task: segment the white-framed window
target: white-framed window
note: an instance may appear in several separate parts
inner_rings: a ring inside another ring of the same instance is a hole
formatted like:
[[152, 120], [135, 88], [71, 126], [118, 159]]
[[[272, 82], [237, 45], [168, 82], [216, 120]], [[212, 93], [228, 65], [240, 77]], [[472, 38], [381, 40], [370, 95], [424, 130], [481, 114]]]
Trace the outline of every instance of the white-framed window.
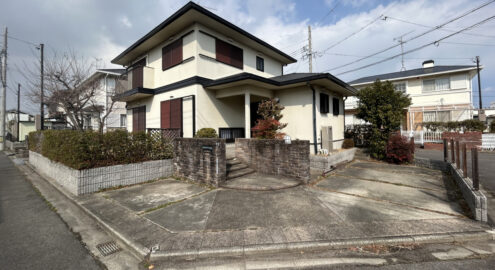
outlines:
[[401, 82], [397, 83], [394, 83], [395, 90], [405, 93], [406, 93], [406, 82]]
[[423, 122], [449, 122], [451, 118], [451, 111], [431, 111], [427, 112], [423, 112]]
[[126, 127], [127, 125], [127, 115], [125, 114], [121, 114], [120, 117], [120, 126], [122, 127]]
[[450, 83], [450, 79], [448, 76], [447, 78], [429, 79], [423, 80], [423, 92], [430, 92], [437, 91], [450, 90], [451, 88]]

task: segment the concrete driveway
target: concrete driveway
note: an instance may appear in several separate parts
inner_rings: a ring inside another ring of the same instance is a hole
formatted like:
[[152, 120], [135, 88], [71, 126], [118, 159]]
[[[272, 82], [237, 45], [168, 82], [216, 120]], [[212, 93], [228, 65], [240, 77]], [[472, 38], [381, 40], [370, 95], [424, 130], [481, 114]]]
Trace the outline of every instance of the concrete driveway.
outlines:
[[329, 245], [348, 243], [352, 241], [408, 241], [412, 242], [439, 239], [453, 241], [467, 233], [485, 236], [489, 227], [469, 219], [456, 192], [452, 187], [452, 181], [438, 171], [410, 166], [399, 166], [381, 163], [359, 161], [352, 163], [309, 186], [298, 186], [286, 189], [267, 191], [256, 191], [225, 189], [212, 189], [194, 184], [172, 179], [79, 197], [74, 199], [129, 242], [145, 249], [158, 244], [161, 256], [196, 254], [200, 252], [241, 252], [265, 250], [275, 250], [279, 248], [321, 246], [323, 242]]

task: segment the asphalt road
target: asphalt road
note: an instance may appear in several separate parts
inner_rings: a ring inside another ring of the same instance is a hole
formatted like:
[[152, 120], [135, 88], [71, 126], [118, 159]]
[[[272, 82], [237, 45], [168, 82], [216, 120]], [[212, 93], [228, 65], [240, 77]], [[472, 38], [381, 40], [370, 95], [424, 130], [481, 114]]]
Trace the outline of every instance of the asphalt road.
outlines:
[[51, 210], [42, 198], [36, 192], [24, 176], [4, 153], [0, 151], [0, 269], [102, 269], [99, 265], [56, 213]]

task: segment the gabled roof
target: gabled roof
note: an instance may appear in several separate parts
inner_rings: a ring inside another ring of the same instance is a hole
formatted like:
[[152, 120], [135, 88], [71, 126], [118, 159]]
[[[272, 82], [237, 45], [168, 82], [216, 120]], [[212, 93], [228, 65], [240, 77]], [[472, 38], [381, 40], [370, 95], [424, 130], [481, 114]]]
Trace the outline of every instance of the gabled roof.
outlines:
[[[189, 25], [196, 22], [208, 21], [212, 21], [218, 25], [226, 27], [236, 33], [248, 38], [250, 40], [254, 41], [260, 48], [264, 48], [278, 56], [279, 60], [287, 64], [297, 62], [297, 60], [262, 40], [204, 8], [192, 2], [189, 2], [164, 21], [134, 43], [111, 61], [112, 63], [124, 65], [133, 60], [135, 57], [127, 57], [133, 52], [141, 49], [140, 53], [144, 53], [143, 44], [149, 47], [155, 46], [164, 41], [164, 39], [156, 38], [151, 38], [156, 35], [167, 31], [166, 27], [175, 28]], [[184, 16], [189, 13], [192, 16]], [[136, 58], [140, 54], [136, 53]], [[175, 22], [176, 26], [173, 25]], [[171, 33], [172, 35], [176, 33]]]
[[97, 69], [97, 72], [108, 73], [108, 74], [121, 75], [125, 73], [126, 71], [126, 69]]
[[425, 68], [421, 68], [409, 70], [398, 72], [389, 73], [364, 77], [348, 82], [350, 85], [363, 84], [373, 82], [377, 80], [377, 79], [382, 80], [390, 80], [406, 78], [415, 77], [420, 77], [428, 75], [433, 75], [439, 73], [448, 73], [461, 71], [468, 70], [472, 70], [476, 69], [476, 66], [470, 65], [453, 65], [451, 66], [437, 66]]

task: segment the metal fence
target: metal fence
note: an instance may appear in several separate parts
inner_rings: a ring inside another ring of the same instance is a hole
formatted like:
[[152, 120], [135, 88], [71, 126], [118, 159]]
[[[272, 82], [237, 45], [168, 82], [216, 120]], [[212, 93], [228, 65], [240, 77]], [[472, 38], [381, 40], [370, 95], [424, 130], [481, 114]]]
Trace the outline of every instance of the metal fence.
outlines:
[[426, 142], [438, 143], [442, 143], [442, 132], [435, 131], [401, 131], [401, 135], [409, 138], [414, 137], [414, 139], [415, 143], [423, 145]]
[[484, 150], [495, 150], [495, 133], [491, 134], [482, 134], [482, 144], [481, 149]]
[[177, 128], [164, 129], [160, 128], [148, 128], [147, 131], [150, 135], [155, 136], [161, 136], [162, 138], [169, 139], [179, 138], [182, 137], [181, 134], [181, 129]]

